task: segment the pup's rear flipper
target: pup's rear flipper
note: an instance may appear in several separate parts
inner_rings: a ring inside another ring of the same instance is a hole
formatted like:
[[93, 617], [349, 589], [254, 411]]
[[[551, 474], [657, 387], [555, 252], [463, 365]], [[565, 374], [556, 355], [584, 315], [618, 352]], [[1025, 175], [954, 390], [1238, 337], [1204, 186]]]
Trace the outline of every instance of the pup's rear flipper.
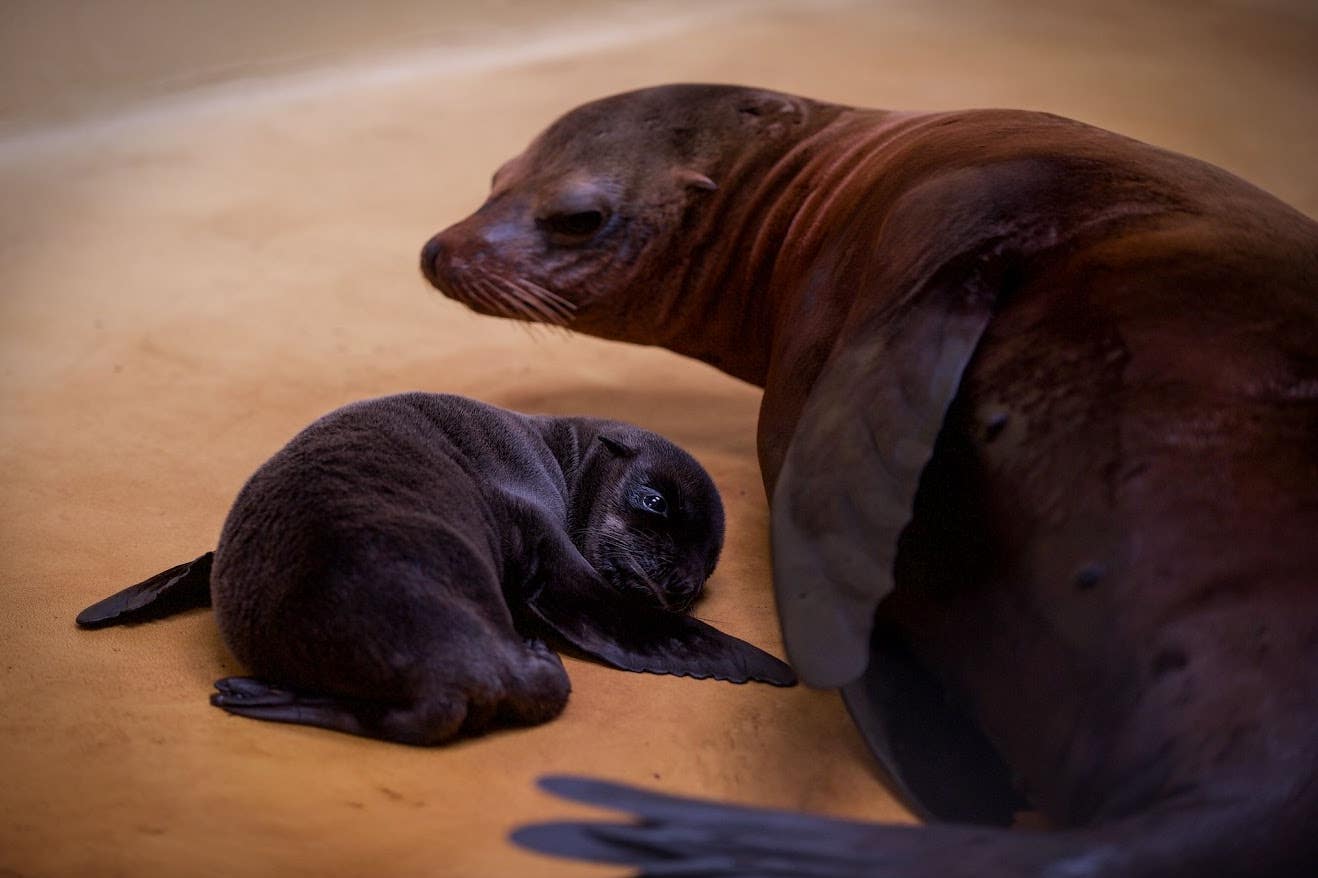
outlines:
[[194, 560], [173, 567], [87, 607], [76, 618], [77, 625], [86, 628], [97, 628], [121, 624], [140, 622], [160, 618], [194, 608], [210, 606], [210, 575], [214, 552], [208, 552]]
[[210, 704], [236, 715], [276, 722], [306, 725], [362, 736], [415, 745], [434, 745], [450, 740], [462, 732], [467, 713], [466, 701], [452, 696], [421, 699], [410, 706], [302, 692], [275, 687], [252, 677], [230, 677], [216, 681]]

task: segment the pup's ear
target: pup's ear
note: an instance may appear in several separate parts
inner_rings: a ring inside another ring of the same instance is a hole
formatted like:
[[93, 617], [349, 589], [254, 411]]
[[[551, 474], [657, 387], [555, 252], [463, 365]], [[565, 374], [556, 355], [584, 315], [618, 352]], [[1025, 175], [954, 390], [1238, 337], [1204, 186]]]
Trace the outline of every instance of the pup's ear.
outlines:
[[601, 434], [599, 440], [610, 452], [619, 457], [629, 458], [636, 456], [637, 450], [621, 439]]

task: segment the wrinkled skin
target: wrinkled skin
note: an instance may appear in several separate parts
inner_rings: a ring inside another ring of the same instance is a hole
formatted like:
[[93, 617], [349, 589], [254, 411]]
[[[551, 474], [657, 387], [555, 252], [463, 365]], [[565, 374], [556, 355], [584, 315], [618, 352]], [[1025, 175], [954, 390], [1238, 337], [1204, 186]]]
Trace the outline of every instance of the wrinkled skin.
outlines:
[[[986, 780], [985, 802], [928, 803], [978, 779], [954, 729], [971, 726], [1053, 825], [1084, 828], [1045, 847], [1017, 834], [901, 841], [883, 874], [1250, 875], [1307, 873], [1318, 859], [1318, 706], [1318, 337], [1318, 225], [1267, 194], [1209, 165], [1052, 115], [1004, 110], [932, 113], [862, 110], [733, 86], [668, 86], [607, 98], [569, 112], [497, 173], [488, 203], [425, 245], [421, 269], [441, 291], [485, 313], [530, 320], [549, 308], [553, 321], [599, 336], [667, 347], [765, 387], [758, 431], [761, 468], [773, 511], [775, 584], [789, 652], [806, 682], [840, 686], [872, 746], [924, 814], [1010, 819], [1004, 780]], [[927, 706], [902, 737], [899, 719], [918, 702]], [[726, 838], [705, 853], [743, 854]], [[632, 846], [616, 862], [645, 862]]]

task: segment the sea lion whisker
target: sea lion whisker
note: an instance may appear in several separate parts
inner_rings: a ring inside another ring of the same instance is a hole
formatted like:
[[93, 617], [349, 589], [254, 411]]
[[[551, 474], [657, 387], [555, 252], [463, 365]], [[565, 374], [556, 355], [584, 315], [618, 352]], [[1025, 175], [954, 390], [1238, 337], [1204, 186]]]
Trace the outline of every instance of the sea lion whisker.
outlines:
[[488, 293], [492, 301], [491, 307], [495, 310], [505, 313], [512, 312], [509, 316], [522, 317], [520, 321], [530, 336], [538, 339], [537, 333], [531, 327], [539, 322], [536, 314], [528, 309], [519, 298], [506, 295], [506, 291], [494, 283], [492, 278], [486, 277], [480, 277], [473, 281]]
[[518, 309], [530, 319], [548, 323], [557, 321], [557, 315], [533, 294], [514, 283], [502, 278], [491, 278], [490, 282], [494, 284], [502, 291], [509, 302], [516, 303]]
[[517, 304], [521, 310], [527, 313], [537, 313], [542, 318], [548, 315], [541, 309], [534, 309], [534, 298], [522, 290], [518, 286], [503, 279], [491, 279], [491, 284], [495, 285], [509, 301]]
[[518, 319], [512, 321], [518, 326], [520, 330], [526, 333], [528, 337], [538, 342], [542, 337], [540, 331], [540, 324], [532, 320], [522, 320]]
[[520, 278], [516, 281], [521, 285], [534, 292], [542, 298], [557, 305], [569, 313], [575, 312], [576, 308], [576, 304], [548, 289], [525, 278]]
[[468, 286], [479, 298], [480, 302], [493, 310], [502, 310], [502, 303], [497, 290], [493, 288], [480, 275], [470, 279]]
[[566, 323], [573, 316], [573, 312], [567, 305], [566, 301], [547, 290], [524, 280], [519, 279], [505, 281], [534, 304], [545, 313], [547, 322], [562, 324]]
[[555, 322], [567, 322], [574, 314], [575, 306], [559, 295], [539, 285], [524, 278], [498, 278], [501, 282], [516, 290], [521, 294], [545, 306], [553, 316]]
[[463, 281], [459, 288], [460, 292], [465, 293], [477, 303], [497, 312], [501, 310], [489, 291], [482, 286], [479, 278], [473, 278], [468, 281]]

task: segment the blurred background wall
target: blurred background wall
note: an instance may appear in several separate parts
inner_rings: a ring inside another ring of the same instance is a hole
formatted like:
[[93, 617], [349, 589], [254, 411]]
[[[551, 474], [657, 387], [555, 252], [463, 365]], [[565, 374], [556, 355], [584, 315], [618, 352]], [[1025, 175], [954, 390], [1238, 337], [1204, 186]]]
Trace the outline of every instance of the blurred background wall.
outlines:
[[383, 0], [377, 3], [348, 0], [4, 0], [0, 5], [0, 112], [9, 130], [90, 113], [108, 112], [136, 101], [218, 83], [363, 61], [385, 54], [440, 48], [450, 51], [500, 45], [514, 51], [532, 34], [551, 28], [568, 37], [630, 23], [636, 27], [696, 12], [711, 5], [687, 0], [482, 0]]
[[[1277, 180], [1308, 165], [1318, 123], [1318, 4], [1304, 0], [1057, 0], [1045, 3], [1028, 0], [581, 0], [388, 0], [372, 3], [332, 0], [4, 0], [0, 5], [0, 138], [69, 119], [109, 114], [146, 100], [239, 81], [393, 60], [443, 65], [437, 51], [464, 63], [505, 64], [545, 54], [562, 56], [706, 22], [696, 35], [719, 34], [728, 53], [745, 51], [736, 39], [777, 20], [780, 34], [723, 66], [743, 79], [789, 89], [829, 81], [824, 97], [872, 105], [931, 108], [1006, 104], [1051, 110], [1119, 129], [1245, 171], [1312, 213], [1318, 210], [1318, 190], [1277, 185]], [[678, 45], [671, 74], [680, 78], [702, 52], [719, 52], [697, 40]], [[799, 46], [785, 40], [793, 15], [809, 21]], [[1253, 169], [1275, 153], [1285, 156], [1283, 167]], [[628, 71], [620, 69], [616, 87], [630, 86]], [[835, 44], [818, 45], [821, 26]]]

